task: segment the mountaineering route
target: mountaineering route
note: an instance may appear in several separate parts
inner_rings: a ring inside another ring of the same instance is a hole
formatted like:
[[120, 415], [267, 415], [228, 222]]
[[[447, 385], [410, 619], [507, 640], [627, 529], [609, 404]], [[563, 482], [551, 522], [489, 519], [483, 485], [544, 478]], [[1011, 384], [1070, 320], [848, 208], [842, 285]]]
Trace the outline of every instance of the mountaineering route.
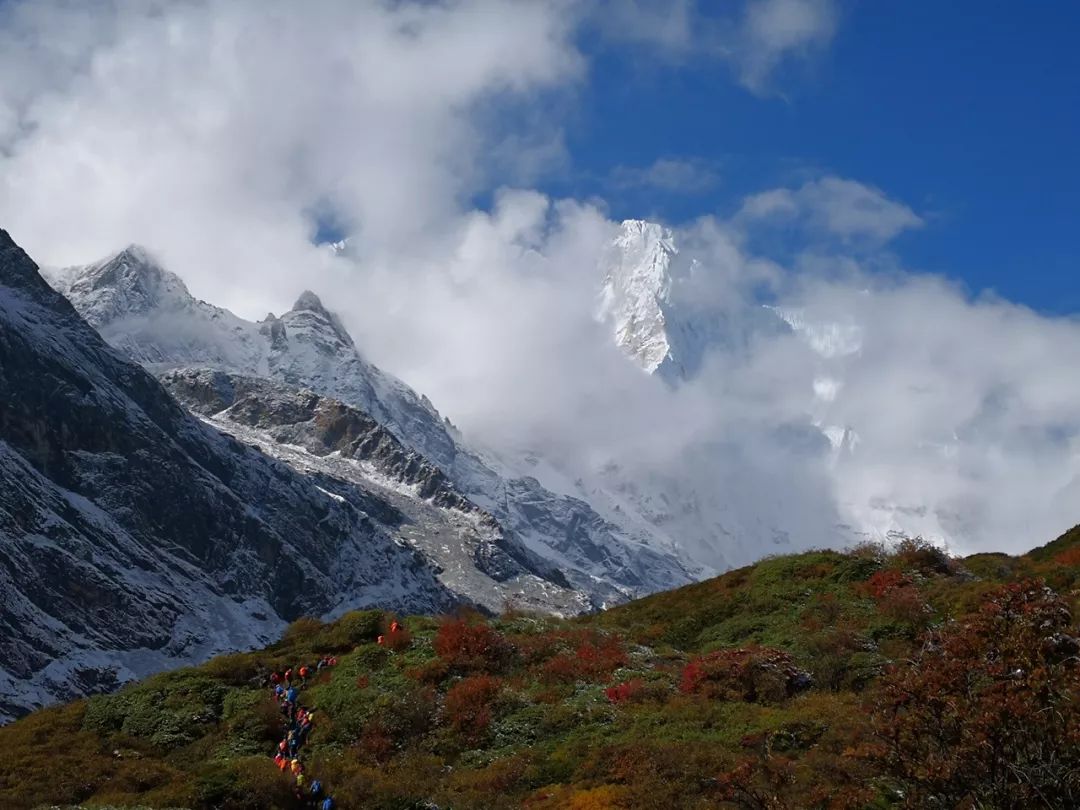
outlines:
[[[299, 758], [300, 751], [311, 731], [316, 711], [300, 705], [298, 701], [300, 688], [306, 685], [312, 669], [303, 664], [294, 672], [292, 668], [286, 669], [283, 674], [271, 673], [270, 684], [283, 717], [285, 735], [278, 745], [274, 760], [280, 771], [288, 773], [294, 778], [296, 798], [319, 810], [336, 810], [335, 798], [325, 792], [321, 782], [316, 779], [308, 783], [308, 777]], [[337, 664], [337, 657], [322, 657], [315, 667], [316, 674]]]
[[[312, 674], [310, 666], [302, 665], [295, 671], [290, 667], [282, 673], [273, 672], [269, 678], [272, 693], [284, 718], [283, 726], [285, 735], [278, 745], [274, 760], [279, 770], [290, 775], [295, 782], [295, 794], [298, 800], [317, 810], [335, 810], [336, 802], [317, 779], [309, 781], [303, 765], [299, 758], [300, 752], [312, 729], [315, 711], [299, 704], [300, 689], [307, 685], [308, 677]], [[401, 624], [396, 620], [391, 623], [389, 628], [391, 647], [395, 641], [408, 640], [408, 635]], [[337, 657], [323, 656], [315, 666], [315, 675], [338, 664]], [[386, 636], [379, 635], [376, 642], [381, 646], [386, 645]]]

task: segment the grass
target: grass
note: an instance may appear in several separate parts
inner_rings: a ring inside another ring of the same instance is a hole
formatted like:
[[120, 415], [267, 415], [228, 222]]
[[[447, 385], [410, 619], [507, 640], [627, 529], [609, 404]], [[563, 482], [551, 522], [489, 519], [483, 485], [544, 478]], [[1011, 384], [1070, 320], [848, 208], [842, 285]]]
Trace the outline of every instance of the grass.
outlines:
[[[922, 631], [970, 614], [1002, 582], [1040, 575], [1076, 605], [1080, 563], [1080, 532], [1074, 531], [1024, 557], [982, 554], [958, 562], [913, 545], [891, 554], [870, 547], [847, 552], [820, 551], [771, 558], [713, 579], [575, 620], [513, 614], [494, 619], [413, 617], [405, 621], [412, 638], [406, 649], [389, 650], [374, 643], [393, 618], [378, 611], [354, 612], [328, 624], [304, 618], [267, 650], [222, 656], [204, 665], [156, 676], [119, 692], [44, 710], [0, 729], [5, 766], [0, 772], [0, 807], [76, 806], [88, 808], [291, 808], [299, 806], [270, 759], [281, 725], [266, 685], [269, 674], [334, 653], [339, 664], [309, 682], [302, 699], [316, 710], [315, 730], [304, 752], [312, 773], [334, 791], [341, 808], [558, 808], [753, 807], [724, 793], [721, 777], [752, 756], [781, 754], [806, 795], [850, 770], [879, 792], [873, 802], [888, 804], [888, 788], [853, 755], [871, 732], [865, 717], [883, 673], [912, 655]], [[683, 693], [683, 670], [691, 661], [716, 651], [760, 648], [782, 649], [812, 680], [812, 687], [755, 703]], [[903, 584], [877, 593], [875, 582]]]

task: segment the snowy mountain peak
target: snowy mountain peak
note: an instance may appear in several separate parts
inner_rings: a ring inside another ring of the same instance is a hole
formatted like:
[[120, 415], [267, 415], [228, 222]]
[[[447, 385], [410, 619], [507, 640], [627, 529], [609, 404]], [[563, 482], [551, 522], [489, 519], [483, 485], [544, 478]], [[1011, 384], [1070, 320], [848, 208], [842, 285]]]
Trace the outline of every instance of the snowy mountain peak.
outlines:
[[600, 263], [604, 275], [597, 314], [598, 319], [611, 325], [617, 345], [649, 374], [656, 373], [665, 366], [680, 365], [673, 354], [666, 325], [672, 285], [671, 260], [678, 253], [671, 230], [655, 223], [638, 220], [626, 220]]
[[86, 304], [83, 315], [95, 328], [121, 317], [144, 314], [153, 310], [172, 310], [190, 306], [194, 300], [183, 281], [176, 275], [164, 269], [154, 256], [145, 248], [132, 244], [110, 257], [89, 266], [67, 268], [49, 272], [48, 276], [51, 283], [68, 298], [76, 296]]
[[339, 317], [325, 308], [318, 296], [310, 290], [305, 290], [298, 298], [291, 311], [282, 316], [289, 325], [318, 335], [320, 339], [332, 341], [325, 333], [327, 329], [338, 342], [350, 349], [356, 349], [353, 340]]
[[309, 290], [305, 290], [298, 298], [293, 307], [293, 311], [311, 311], [325, 314], [329, 314], [323, 305], [320, 298], [313, 292]]

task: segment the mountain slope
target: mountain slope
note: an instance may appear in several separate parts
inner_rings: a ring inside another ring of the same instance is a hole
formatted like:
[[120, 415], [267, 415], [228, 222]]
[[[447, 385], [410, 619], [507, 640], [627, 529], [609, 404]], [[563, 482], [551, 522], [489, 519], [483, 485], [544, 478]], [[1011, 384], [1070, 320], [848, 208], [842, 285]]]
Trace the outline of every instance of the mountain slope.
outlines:
[[192, 297], [177, 277], [165, 270], [143, 250], [133, 246], [100, 263], [53, 272], [49, 279], [111, 344], [156, 373], [188, 367], [208, 367], [243, 376], [270, 379], [291, 388], [303, 387], [362, 411], [387, 428], [403, 445], [417, 452], [443, 471], [459, 493], [496, 518], [507, 536], [562, 570], [570, 583], [602, 605], [691, 581], [695, 567], [682, 560], [651, 531], [616, 523], [611, 512], [602, 517], [582, 498], [549, 490], [536, 479], [472, 452], [427, 399], [365, 360], [340, 322], [313, 293], [304, 292], [290, 311], [255, 324]]
[[[277, 772], [271, 758], [281, 734], [280, 714], [267, 689], [270, 674], [333, 654], [339, 663], [306, 680], [300, 701], [315, 709], [314, 728], [299, 754], [310, 778], [318, 778], [342, 808], [455, 808], [459, 810], [692, 808], [844, 810], [973, 806], [1073, 808], [1080, 793], [1080, 630], [1075, 619], [1080, 568], [1075, 533], [1024, 557], [953, 559], [925, 544], [910, 542], [891, 552], [869, 546], [849, 553], [822, 551], [771, 558], [713, 579], [573, 620], [510, 613], [499, 618], [402, 619], [406, 632], [390, 631], [395, 616], [377, 611], [348, 614], [330, 625], [301, 620], [266, 650], [218, 658], [202, 667], [162, 675], [111, 695], [39, 712], [0, 731], [7, 769], [0, 770], [0, 804], [17, 809], [45, 804], [299, 810], [290, 778]], [[1025, 577], [1044, 576], [1051, 588]]]
[[[121, 357], [41, 278], [34, 263], [0, 230], [0, 696], [0, 720], [55, 699], [113, 687], [119, 681], [266, 641], [297, 616], [334, 614], [364, 604], [436, 612], [472, 598], [439, 580], [438, 566], [409, 538], [437, 526], [448, 542], [461, 543], [484, 527], [452, 527], [446, 509], [434, 508], [421, 526], [379, 487], [325, 473], [307, 476], [191, 417], [145, 370]], [[577, 597], [555, 581], [542, 586], [555, 604], [574, 605]], [[148, 288], [140, 301], [161, 301], [167, 287]]]

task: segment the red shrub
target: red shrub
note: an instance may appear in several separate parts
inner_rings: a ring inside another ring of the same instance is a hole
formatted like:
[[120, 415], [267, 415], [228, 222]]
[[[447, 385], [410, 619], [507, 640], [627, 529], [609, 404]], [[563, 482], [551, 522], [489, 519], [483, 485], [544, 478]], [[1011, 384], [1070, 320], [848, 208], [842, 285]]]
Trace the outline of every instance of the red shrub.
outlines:
[[605, 694], [607, 698], [611, 703], [618, 704], [632, 702], [642, 694], [644, 686], [644, 682], [640, 679], [634, 679], [605, 689]]
[[450, 725], [467, 740], [472, 743], [478, 742], [484, 736], [491, 722], [493, 705], [502, 689], [502, 682], [497, 678], [487, 675], [479, 675], [466, 678], [452, 686], [446, 695], [445, 706], [445, 716]]
[[925, 629], [933, 615], [929, 606], [923, 599], [917, 588], [913, 586], [908, 586], [890, 589], [878, 601], [879, 610], [886, 617], [895, 622], [909, 625], [919, 630]]
[[463, 672], [498, 672], [503, 670], [513, 657], [514, 648], [504, 637], [485, 623], [473, 622], [458, 618], [446, 621], [440, 626], [434, 641], [435, 652], [450, 668]]
[[702, 695], [709, 698], [763, 703], [782, 701], [809, 685], [811, 680], [808, 674], [797, 668], [791, 655], [779, 649], [756, 647], [720, 650], [694, 659], [684, 667], [680, 688], [685, 693]]
[[621, 641], [617, 637], [591, 633], [583, 634], [573, 652], [565, 652], [557, 655], [546, 662], [543, 668], [544, 678], [550, 682], [605, 681], [609, 679], [614, 671], [627, 664], [628, 660]]
[[882, 746], [872, 760], [903, 788], [911, 807], [1075, 807], [1080, 789], [1080, 641], [1065, 601], [1038, 582], [1024, 582], [1005, 586], [989, 596], [978, 615], [929, 634], [915, 659], [894, 668], [883, 678], [874, 709], [874, 726]]
[[1054, 562], [1060, 565], [1069, 566], [1080, 567], [1080, 544], [1060, 553], [1054, 557]]
[[858, 587], [860, 591], [876, 600], [881, 598], [888, 592], [894, 589], [911, 585], [911, 579], [900, 571], [893, 569], [887, 569], [876, 572]]
[[389, 632], [384, 636], [384, 647], [394, 652], [399, 652], [407, 649], [411, 646], [412, 637], [408, 630], [402, 626], [397, 631]]

